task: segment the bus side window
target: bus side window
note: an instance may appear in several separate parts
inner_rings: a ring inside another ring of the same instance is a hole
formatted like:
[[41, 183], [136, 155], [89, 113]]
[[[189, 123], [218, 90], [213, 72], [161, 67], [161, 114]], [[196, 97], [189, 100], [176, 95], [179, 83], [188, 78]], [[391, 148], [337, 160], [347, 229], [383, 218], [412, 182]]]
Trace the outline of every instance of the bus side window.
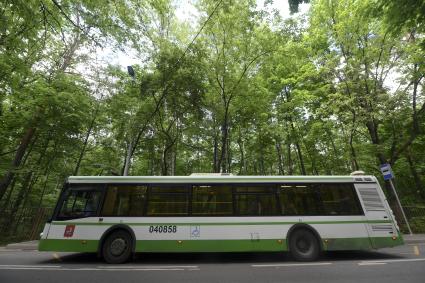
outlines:
[[320, 184], [319, 187], [320, 197], [323, 209], [323, 215], [362, 215], [363, 213], [361, 208], [359, 202], [357, 195], [352, 184], [347, 184], [342, 183], [338, 184]]
[[317, 191], [315, 184], [285, 184], [280, 186], [280, 198], [282, 210], [282, 214], [286, 216], [313, 216], [320, 215], [321, 213]]
[[219, 216], [232, 215], [233, 213], [232, 189], [230, 186], [222, 185], [207, 185], [209, 186], [194, 185], [192, 192], [192, 215], [199, 216], [204, 216], [215, 215]]
[[249, 186], [243, 185], [239, 185], [235, 187], [236, 209], [238, 215], [247, 216], [272, 216], [281, 215], [278, 211], [278, 206], [275, 185], [264, 184], [264, 185]]
[[149, 188], [149, 192], [147, 208], [147, 216], [187, 216], [189, 213], [189, 191], [187, 186], [168, 185], [164, 184], [165, 185], [155, 185]]
[[108, 186], [107, 193], [102, 211], [102, 216], [143, 216], [146, 204], [147, 186]]

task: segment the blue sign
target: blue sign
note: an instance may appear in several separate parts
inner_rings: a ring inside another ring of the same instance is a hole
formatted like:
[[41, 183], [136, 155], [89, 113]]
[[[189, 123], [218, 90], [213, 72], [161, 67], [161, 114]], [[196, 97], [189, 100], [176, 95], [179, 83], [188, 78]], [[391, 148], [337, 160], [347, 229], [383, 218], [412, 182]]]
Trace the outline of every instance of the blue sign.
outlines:
[[394, 175], [391, 168], [390, 164], [386, 163], [387, 164], [382, 164], [380, 165], [380, 169], [383, 175], [384, 179], [385, 180], [389, 180], [395, 177], [394, 176]]
[[190, 236], [192, 238], [199, 238], [200, 236], [200, 226], [190, 226], [191, 233]]

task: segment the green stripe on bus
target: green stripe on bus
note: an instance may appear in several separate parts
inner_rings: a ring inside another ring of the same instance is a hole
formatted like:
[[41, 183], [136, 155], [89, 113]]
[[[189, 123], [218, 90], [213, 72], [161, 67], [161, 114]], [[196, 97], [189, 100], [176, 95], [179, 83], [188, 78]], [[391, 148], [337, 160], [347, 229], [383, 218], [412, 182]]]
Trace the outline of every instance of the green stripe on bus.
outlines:
[[360, 238], [343, 238], [327, 239], [323, 240], [323, 248], [325, 251], [348, 250], [364, 250], [377, 249], [387, 247], [392, 247], [404, 244], [403, 238], [399, 236], [395, 239], [392, 239], [392, 237], [382, 237]]
[[[136, 251], [139, 252], [243, 252], [276, 251], [288, 251], [286, 239], [262, 239], [260, 240], [140, 240], [136, 241]], [[322, 239], [323, 250], [327, 251], [342, 250], [367, 250], [375, 248], [391, 247], [404, 244], [401, 236], [394, 240], [390, 237], [374, 237], [372, 238], [346, 238]], [[42, 239], [39, 243], [39, 251], [46, 251], [75, 252], [97, 252], [99, 245], [99, 240], [93, 240], [57, 239]]]
[[247, 240], [184, 240], [180, 241], [172, 240], [161, 240], [137, 241], [136, 246], [136, 251], [139, 252], [245, 252], [250, 251], [254, 252], [263, 251], [283, 251], [287, 250], [285, 239], [275, 239], [253, 240]]
[[202, 225], [206, 226], [229, 225], [288, 225], [300, 223], [309, 224], [365, 224], [388, 223], [392, 223], [392, 220], [355, 220], [353, 221], [311, 221], [301, 222], [297, 221], [289, 222], [210, 222], [203, 222], [201, 223], [197, 222], [171, 223], [167, 222], [167, 223], [158, 222], [144, 223], [120, 222], [80, 222], [58, 221], [53, 221], [52, 224], [55, 225], [73, 225], [106, 226], [110, 226], [119, 224], [123, 224], [131, 226], [139, 226], [162, 225], [169, 225], [192, 226], [198, 226]]
[[[136, 241], [136, 251], [139, 252], [227, 252], [250, 251], [281, 251], [286, 250], [286, 241], [283, 239], [268, 239], [266, 240], [140, 240]], [[97, 252], [99, 244], [99, 240], [56, 239], [42, 239], [39, 243], [39, 251], [50, 251], [73, 252]]]
[[38, 247], [39, 251], [51, 251], [72, 252], [97, 252], [99, 240], [86, 240], [64, 239], [40, 239]]

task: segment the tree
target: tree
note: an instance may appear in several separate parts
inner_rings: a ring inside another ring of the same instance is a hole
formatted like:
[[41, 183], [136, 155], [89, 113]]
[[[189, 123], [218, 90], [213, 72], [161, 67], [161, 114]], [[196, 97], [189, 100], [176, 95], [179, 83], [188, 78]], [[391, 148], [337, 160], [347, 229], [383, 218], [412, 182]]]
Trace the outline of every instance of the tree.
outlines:
[[[259, 36], [266, 28], [258, 25], [255, 21], [259, 15], [253, 11], [254, 1], [235, 1], [231, 2], [224, 2], [222, 6], [215, 16], [215, 20], [206, 27], [205, 46], [212, 56], [207, 62], [211, 62], [211, 71], [208, 75], [210, 93], [208, 95], [210, 104], [216, 106], [210, 110], [213, 114], [210, 121], [214, 123], [213, 137], [213, 172], [229, 172], [231, 165], [230, 150], [229, 146], [231, 142], [232, 107], [233, 101], [243, 87], [250, 75], [251, 70], [260, 64], [259, 60], [271, 52], [270, 48], [264, 46], [258, 42]], [[207, 1], [203, 1], [203, 7], [207, 12], [212, 10], [212, 5]], [[234, 21], [235, 17], [240, 20]]]

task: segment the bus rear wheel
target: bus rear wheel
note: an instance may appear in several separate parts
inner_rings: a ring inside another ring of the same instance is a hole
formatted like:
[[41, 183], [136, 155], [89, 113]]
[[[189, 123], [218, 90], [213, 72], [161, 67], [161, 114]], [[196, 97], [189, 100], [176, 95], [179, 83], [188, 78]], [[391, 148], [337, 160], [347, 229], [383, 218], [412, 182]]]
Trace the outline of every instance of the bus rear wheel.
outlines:
[[119, 264], [127, 262], [130, 258], [132, 254], [132, 239], [131, 235], [127, 232], [123, 230], [118, 230], [111, 233], [105, 240], [102, 246], [102, 254], [104, 259], [107, 263], [114, 264]]
[[320, 251], [320, 245], [318, 240], [316, 236], [310, 230], [306, 229], [297, 229], [291, 233], [289, 240], [289, 250], [292, 256], [298, 261], [313, 261], [317, 259], [319, 255]]

